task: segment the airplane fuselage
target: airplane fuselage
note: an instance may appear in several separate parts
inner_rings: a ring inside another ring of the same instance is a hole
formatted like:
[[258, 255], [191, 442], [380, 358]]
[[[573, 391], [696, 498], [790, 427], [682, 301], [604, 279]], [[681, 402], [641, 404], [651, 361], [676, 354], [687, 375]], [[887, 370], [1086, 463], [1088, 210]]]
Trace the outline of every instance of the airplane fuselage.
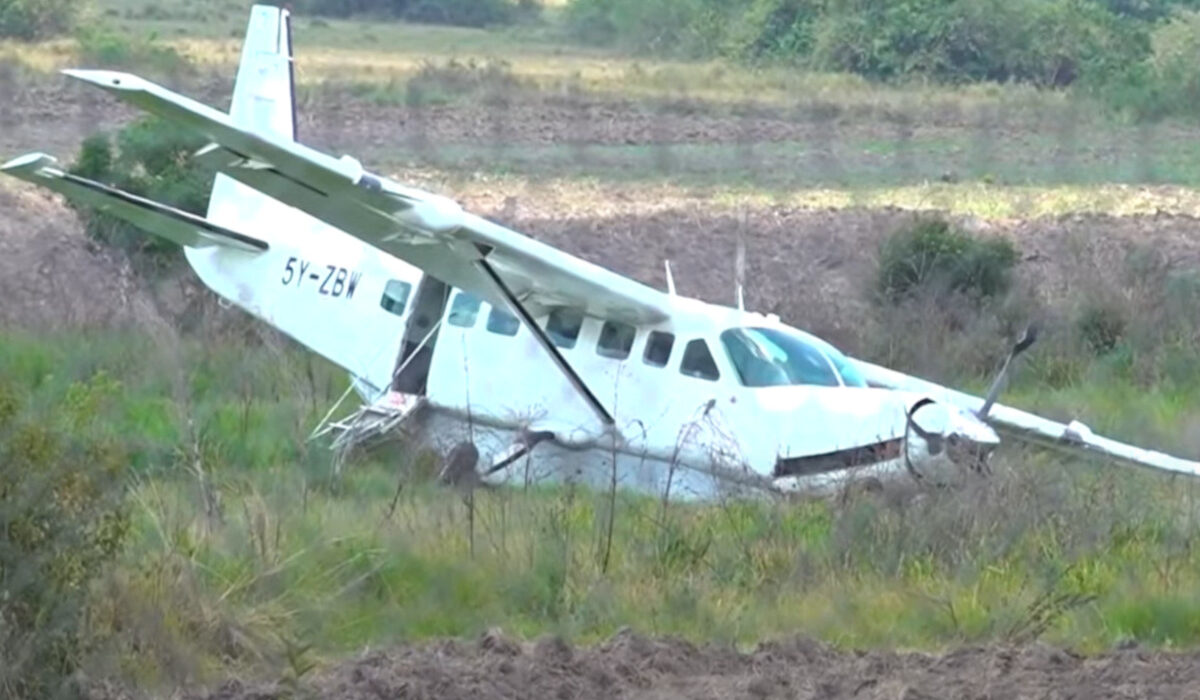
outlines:
[[[931, 455], [926, 443], [910, 431], [908, 411], [919, 398], [897, 391], [850, 385], [831, 363], [822, 376], [825, 383], [747, 386], [721, 335], [732, 329], [772, 329], [809, 342], [816, 353], [837, 351], [767, 316], [677, 296], [666, 321], [635, 326], [560, 312], [539, 315], [537, 324], [548, 331], [558, 352], [611, 415], [614, 424], [606, 427], [515, 314], [439, 282], [415, 267], [303, 213], [257, 195], [265, 210], [250, 216], [271, 223], [273, 246], [263, 254], [224, 248], [185, 249], [188, 261], [210, 289], [347, 370], [364, 401], [379, 401], [396, 392], [422, 397], [422, 411], [404, 425], [419, 441], [443, 451], [465, 439], [479, 447], [481, 471], [488, 472], [529, 433], [549, 438], [486, 478], [493, 482], [577, 479], [599, 485], [617, 480], [619, 487], [705, 497], [741, 487], [785, 491], [829, 491], [853, 477], [942, 472], [950, 463], [943, 454]], [[210, 219], [231, 225], [247, 218], [244, 202], [257, 200], [252, 190], [218, 175]], [[922, 420], [945, 423], [950, 417], [925, 415]], [[240, 202], [226, 212], [220, 202]]]

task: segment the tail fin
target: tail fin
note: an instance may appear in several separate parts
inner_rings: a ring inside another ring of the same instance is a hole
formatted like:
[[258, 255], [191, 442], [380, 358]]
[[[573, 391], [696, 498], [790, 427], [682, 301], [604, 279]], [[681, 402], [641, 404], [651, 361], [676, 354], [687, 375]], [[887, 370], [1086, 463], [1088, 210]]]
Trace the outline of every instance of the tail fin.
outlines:
[[[269, 5], [256, 5], [252, 8], [230, 109], [230, 116], [237, 125], [255, 133], [295, 140], [297, 133], [291, 27], [289, 10]], [[241, 230], [254, 230], [264, 226], [284, 205], [219, 173], [215, 180], [209, 202], [208, 217], [222, 225]]]
[[290, 16], [288, 10], [274, 6], [256, 5], [252, 9], [229, 114], [237, 125], [260, 134], [274, 134], [294, 141], [297, 137], [294, 92], [294, 72]]

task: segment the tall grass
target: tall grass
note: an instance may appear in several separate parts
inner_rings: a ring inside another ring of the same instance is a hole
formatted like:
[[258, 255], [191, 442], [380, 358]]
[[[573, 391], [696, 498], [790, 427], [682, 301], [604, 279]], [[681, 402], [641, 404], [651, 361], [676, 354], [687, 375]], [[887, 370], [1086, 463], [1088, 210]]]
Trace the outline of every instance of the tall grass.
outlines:
[[[1195, 482], [1012, 449], [994, 474], [960, 490], [854, 495], [828, 502], [672, 504], [621, 493], [610, 508], [608, 495], [568, 489], [485, 490], [468, 499], [422, 479], [436, 467], [434, 457], [389, 450], [367, 456], [334, 481], [327, 453], [303, 439], [346, 384], [332, 368], [279, 341], [156, 339], [135, 331], [33, 336], [8, 330], [0, 340], [0, 374], [29, 407], [54, 403], [75, 382], [103, 371], [120, 390], [97, 422], [124, 440], [132, 455], [129, 544], [94, 592], [87, 619], [95, 669], [143, 684], [197, 682], [236, 670], [296, 677], [312, 664], [364, 646], [439, 636], [475, 635], [495, 625], [522, 637], [554, 632], [586, 643], [628, 626], [650, 633], [743, 643], [793, 634], [812, 635], [845, 646], [892, 646], [933, 649], [964, 642], [1046, 640], [1092, 651], [1127, 639], [1168, 647], [1200, 644], [1200, 605], [1192, 594], [1200, 578]], [[1151, 413], [1162, 429], [1179, 431], [1198, 403], [1165, 387], [1136, 387], [1117, 378], [1099, 390], [1076, 384], [1057, 389], [1019, 387], [1016, 399], [1076, 405], [1107, 428]]]

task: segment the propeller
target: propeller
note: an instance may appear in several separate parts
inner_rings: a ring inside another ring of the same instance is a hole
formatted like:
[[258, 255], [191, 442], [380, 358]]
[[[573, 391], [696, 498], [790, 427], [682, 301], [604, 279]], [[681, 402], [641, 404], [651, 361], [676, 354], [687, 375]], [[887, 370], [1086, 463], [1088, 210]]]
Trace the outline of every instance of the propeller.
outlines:
[[987, 394], [983, 404], [976, 414], [981, 419], [985, 419], [994, 404], [1007, 380], [1012, 361], [1034, 344], [1037, 338], [1038, 330], [1036, 324], [1030, 324], [1013, 346], [1000, 369]]

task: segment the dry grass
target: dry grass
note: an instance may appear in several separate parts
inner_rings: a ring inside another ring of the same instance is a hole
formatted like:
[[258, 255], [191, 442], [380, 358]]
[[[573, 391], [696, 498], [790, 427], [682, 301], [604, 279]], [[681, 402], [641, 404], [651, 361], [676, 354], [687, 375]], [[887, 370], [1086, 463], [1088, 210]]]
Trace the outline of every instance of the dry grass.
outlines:
[[[356, 82], [389, 83], [406, 80], [428, 63], [452, 59], [501, 61], [509, 65], [516, 77], [547, 90], [598, 92], [630, 98], [684, 98], [721, 102], [753, 102], [782, 105], [830, 105], [843, 111], [909, 111], [917, 104], [933, 110], [942, 106], [968, 113], [987, 111], [1002, 102], [1051, 106], [1062, 104], [1064, 96], [1021, 87], [988, 85], [961, 87], [873, 85], [856, 76], [810, 73], [784, 67], [754, 69], [718, 61], [698, 62], [638, 59], [608, 51], [565, 44], [542, 28], [484, 29], [302, 18], [296, 19], [297, 75], [302, 84], [319, 84], [353, 77]], [[239, 59], [244, 16], [225, 9], [210, 21], [129, 19], [119, 13], [99, 19], [124, 35], [136, 37], [155, 36], [199, 66], [229, 73]], [[0, 56], [15, 56], [34, 69], [45, 71], [76, 65], [78, 55], [73, 41], [60, 39], [32, 45], [0, 42]]]
[[1122, 216], [1162, 214], [1200, 216], [1200, 192], [1188, 187], [1115, 185], [1028, 187], [991, 185], [979, 183], [926, 183], [897, 187], [867, 187], [851, 189], [810, 189], [766, 190], [751, 186], [691, 187], [667, 183], [629, 184], [585, 178], [543, 180], [511, 175], [465, 174], [428, 169], [408, 169], [390, 174], [392, 177], [454, 197], [479, 212], [496, 212], [516, 205], [524, 217], [534, 215], [558, 218], [601, 217], [624, 214], [649, 214], [663, 211], [701, 208], [713, 214], [768, 207], [830, 209], [891, 207], [913, 211], [937, 211], [995, 221], [1079, 214], [1103, 214]]

